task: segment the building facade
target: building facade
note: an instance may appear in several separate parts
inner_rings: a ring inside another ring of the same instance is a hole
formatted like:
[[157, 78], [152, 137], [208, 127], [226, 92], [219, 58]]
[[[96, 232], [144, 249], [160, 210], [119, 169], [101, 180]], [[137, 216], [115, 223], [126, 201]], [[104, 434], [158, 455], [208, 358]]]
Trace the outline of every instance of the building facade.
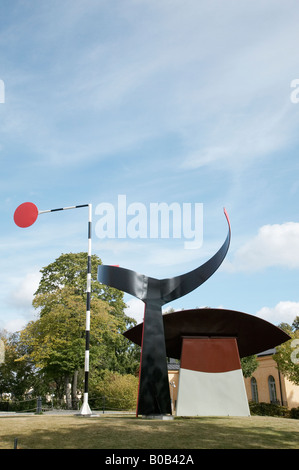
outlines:
[[299, 387], [290, 382], [278, 369], [273, 357], [276, 350], [272, 349], [257, 355], [259, 366], [250, 378], [245, 378], [245, 386], [249, 402], [266, 403], [275, 403], [285, 406], [289, 409], [299, 407]]

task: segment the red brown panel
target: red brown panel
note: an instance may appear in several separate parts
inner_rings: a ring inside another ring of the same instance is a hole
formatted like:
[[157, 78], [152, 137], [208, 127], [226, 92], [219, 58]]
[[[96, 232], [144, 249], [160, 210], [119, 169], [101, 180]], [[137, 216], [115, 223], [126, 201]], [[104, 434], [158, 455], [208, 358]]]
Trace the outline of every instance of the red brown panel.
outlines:
[[183, 341], [181, 361], [181, 368], [196, 371], [214, 373], [226, 372], [241, 369], [239, 354], [236, 339], [234, 338], [212, 338], [184, 337]]

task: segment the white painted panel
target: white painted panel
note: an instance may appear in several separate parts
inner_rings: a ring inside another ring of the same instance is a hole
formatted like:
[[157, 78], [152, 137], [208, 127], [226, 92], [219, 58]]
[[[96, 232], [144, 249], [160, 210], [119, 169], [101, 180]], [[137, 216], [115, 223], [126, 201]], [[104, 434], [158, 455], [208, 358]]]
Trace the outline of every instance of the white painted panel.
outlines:
[[241, 369], [222, 373], [213, 373], [199, 372], [185, 369], [181, 369], [180, 373], [178, 394], [177, 407], [177, 416], [249, 416], [250, 414], [243, 376]]

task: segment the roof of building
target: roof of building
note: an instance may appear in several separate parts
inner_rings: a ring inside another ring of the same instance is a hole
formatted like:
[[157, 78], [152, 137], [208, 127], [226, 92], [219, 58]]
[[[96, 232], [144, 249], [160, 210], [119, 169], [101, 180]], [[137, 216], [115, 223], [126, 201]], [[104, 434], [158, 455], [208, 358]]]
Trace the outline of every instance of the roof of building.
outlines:
[[274, 348], [270, 348], [272, 349], [269, 349], [258, 354], [256, 355], [259, 357], [263, 356], [272, 355], [276, 353], [276, 349]]
[[169, 358], [167, 364], [168, 371], [169, 370], [179, 370], [180, 368], [180, 362], [176, 359], [172, 358]]

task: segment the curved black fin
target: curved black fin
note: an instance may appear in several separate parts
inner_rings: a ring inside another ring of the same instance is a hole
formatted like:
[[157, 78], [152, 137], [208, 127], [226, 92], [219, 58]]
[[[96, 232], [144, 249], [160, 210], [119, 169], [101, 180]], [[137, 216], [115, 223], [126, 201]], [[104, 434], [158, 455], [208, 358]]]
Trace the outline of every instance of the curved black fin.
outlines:
[[202, 265], [187, 273], [171, 278], [161, 280], [149, 277], [128, 269], [114, 266], [104, 265], [98, 266], [98, 279], [101, 283], [128, 293], [144, 301], [152, 299], [160, 299], [162, 305], [181, 297], [191, 292], [205, 282], [219, 267], [223, 261], [227, 253], [230, 243], [231, 235], [230, 222], [225, 208], [224, 212], [228, 225], [228, 234], [222, 246], [215, 255]]

